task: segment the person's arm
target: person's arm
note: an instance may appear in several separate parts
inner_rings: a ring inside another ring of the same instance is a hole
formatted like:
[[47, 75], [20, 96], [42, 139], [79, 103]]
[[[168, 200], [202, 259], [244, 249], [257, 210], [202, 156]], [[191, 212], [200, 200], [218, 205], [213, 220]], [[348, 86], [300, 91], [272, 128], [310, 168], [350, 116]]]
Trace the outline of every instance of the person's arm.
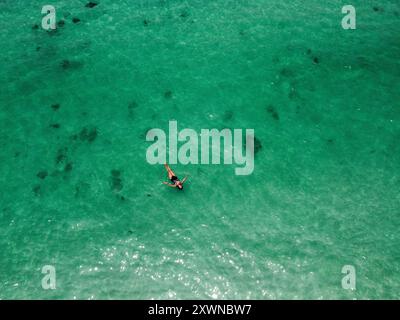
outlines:
[[181, 182], [182, 184], [187, 180], [188, 176], [186, 176]]
[[175, 189], [176, 185], [169, 184], [168, 182], [164, 182], [162, 183], [171, 187], [174, 187]]

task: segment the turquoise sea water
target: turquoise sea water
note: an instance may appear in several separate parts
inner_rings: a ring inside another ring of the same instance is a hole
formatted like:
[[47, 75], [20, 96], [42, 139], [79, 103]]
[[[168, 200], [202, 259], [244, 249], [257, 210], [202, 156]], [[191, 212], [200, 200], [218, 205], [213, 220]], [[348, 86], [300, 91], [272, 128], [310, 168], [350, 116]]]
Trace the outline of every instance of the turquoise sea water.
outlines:
[[[40, 29], [42, 1], [0, 0], [0, 8], [0, 299], [198, 299], [366, 299], [399, 298], [400, 286], [400, 146], [400, 6], [398, 0], [352, 1], [357, 10], [357, 30], [342, 30], [341, 25], [343, 1], [322, 1], [238, 0], [234, 1], [100, 0], [96, 8], [85, 8], [86, 1], [54, 0], [59, 26], [54, 33]], [[173, 165], [178, 176], [190, 175], [183, 193], [162, 185], [166, 175], [163, 166], [147, 164], [145, 132], [151, 128], [168, 129], [168, 120], [177, 120], [179, 128], [254, 128], [258, 144], [253, 175], [236, 177], [230, 165]], [[42, 290], [42, 266], [53, 265], [56, 269], [57, 290]], [[356, 291], [344, 290], [341, 285], [343, 265], [356, 267]]]

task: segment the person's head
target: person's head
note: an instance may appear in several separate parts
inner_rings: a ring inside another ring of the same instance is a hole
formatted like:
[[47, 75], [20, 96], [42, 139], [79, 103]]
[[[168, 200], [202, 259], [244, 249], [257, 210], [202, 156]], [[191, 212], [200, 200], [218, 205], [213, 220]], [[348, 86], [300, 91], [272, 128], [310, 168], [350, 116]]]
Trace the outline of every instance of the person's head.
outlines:
[[175, 183], [177, 184], [176, 185], [179, 190], [183, 190], [183, 184], [179, 181]]

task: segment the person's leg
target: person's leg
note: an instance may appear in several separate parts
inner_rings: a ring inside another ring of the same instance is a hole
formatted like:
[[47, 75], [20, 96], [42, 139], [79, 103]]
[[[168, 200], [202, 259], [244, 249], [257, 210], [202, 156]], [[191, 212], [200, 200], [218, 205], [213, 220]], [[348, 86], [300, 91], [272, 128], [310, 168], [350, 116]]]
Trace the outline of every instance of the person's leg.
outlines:
[[166, 164], [164, 165], [166, 169], [168, 172], [168, 178], [170, 179], [175, 175], [171, 168], [170, 168], [168, 164]]

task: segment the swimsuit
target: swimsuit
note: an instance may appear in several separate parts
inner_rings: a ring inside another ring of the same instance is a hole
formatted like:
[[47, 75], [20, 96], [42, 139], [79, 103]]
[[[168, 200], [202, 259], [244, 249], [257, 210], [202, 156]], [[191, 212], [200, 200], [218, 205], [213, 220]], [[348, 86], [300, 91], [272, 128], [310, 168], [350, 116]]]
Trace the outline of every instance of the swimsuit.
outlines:
[[176, 185], [176, 182], [181, 181], [177, 178], [179, 177], [173, 176], [172, 176], [170, 180], [171, 180], [174, 185]]

